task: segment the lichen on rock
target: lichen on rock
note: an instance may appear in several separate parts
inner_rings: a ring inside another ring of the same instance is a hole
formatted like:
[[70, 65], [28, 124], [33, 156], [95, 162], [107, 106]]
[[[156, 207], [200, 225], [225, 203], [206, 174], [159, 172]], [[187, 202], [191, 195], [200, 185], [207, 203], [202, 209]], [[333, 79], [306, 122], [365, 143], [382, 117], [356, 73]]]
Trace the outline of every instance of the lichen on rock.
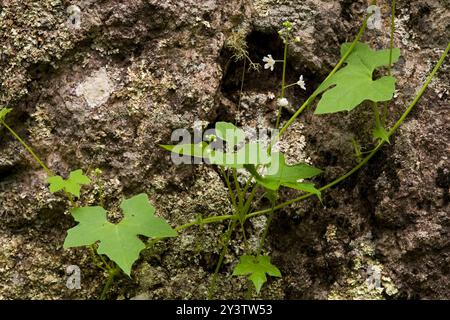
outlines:
[[[214, 168], [205, 166], [174, 166], [159, 144], [170, 144], [172, 130], [192, 127], [200, 121], [209, 127], [218, 121], [238, 121], [240, 126], [273, 127], [276, 117], [276, 101], [269, 93], [277, 94], [282, 72], [245, 70], [242, 60], [236, 61], [230, 41], [245, 49], [252, 61], [259, 62], [269, 53], [279, 59], [283, 51], [277, 32], [282, 21], [291, 20], [294, 24], [293, 36], [301, 38], [289, 48], [287, 81], [294, 84], [302, 73], [307, 81], [307, 91], [294, 87], [286, 93], [293, 106], [283, 111], [282, 122], [289, 117], [326, 76], [338, 60], [340, 44], [353, 38], [367, 6], [367, 1], [217, 0], [141, 0], [117, 1], [8, 0], [0, 6], [0, 104], [15, 108], [8, 120], [55, 172], [64, 175], [72, 170], [102, 168], [103, 192], [97, 185], [84, 189], [83, 205], [98, 204], [101, 192], [109, 209], [115, 210], [123, 197], [147, 192], [159, 213], [175, 227], [201, 217], [228, 214], [232, 211], [225, 185]], [[324, 193], [322, 202], [315, 198], [287, 207], [275, 216], [264, 249], [283, 273], [283, 279], [271, 279], [258, 298], [276, 299], [449, 298], [448, 251], [449, 159], [449, 123], [448, 119], [449, 67], [445, 64], [399, 132], [362, 171]], [[93, 265], [88, 249], [62, 250], [62, 244], [67, 230], [74, 225], [67, 201], [47, 191], [46, 175], [4, 130], [0, 128], [0, 299], [97, 299], [107, 275]], [[178, 238], [159, 243], [143, 252], [131, 278], [120, 278], [112, 291], [111, 298], [162, 299], [204, 299], [220, 252], [226, 222], [184, 230]], [[448, 5], [439, 0], [421, 1], [399, 2], [395, 40], [403, 56], [392, 72], [398, 78], [396, 100], [388, 106], [388, 126], [403, 112], [442, 51], [443, 41], [449, 38]], [[315, 182], [322, 186], [356, 165], [351, 142], [354, 137], [363, 145], [370, 145], [373, 120], [368, 107], [346, 114], [313, 117], [314, 104], [285, 135], [280, 145], [292, 162], [305, 161], [326, 170]], [[217, 299], [244, 299], [248, 285], [246, 279], [230, 276], [244, 248], [242, 232], [235, 233], [219, 277]], [[389, 5], [382, 5], [382, 30], [368, 31], [361, 39], [377, 49], [388, 46]], [[252, 247], [256, 247], [266, 219], [262, 217], [244, 224]], [[79, 265], [82, 275], [81, 290], [66, 288], [66, 266]], [[81, 17], [75, 28], [68, 28], [69, 5], [78, 5]], [[282, 200], [299, 195], [295, 191], [282, 190]], [[382, 277], [378, 286], [366, 279]], [[241, 94], [241, 78], [244, 71], [245, 79]], [[258, 208], [267, 206], [263, 199]]]

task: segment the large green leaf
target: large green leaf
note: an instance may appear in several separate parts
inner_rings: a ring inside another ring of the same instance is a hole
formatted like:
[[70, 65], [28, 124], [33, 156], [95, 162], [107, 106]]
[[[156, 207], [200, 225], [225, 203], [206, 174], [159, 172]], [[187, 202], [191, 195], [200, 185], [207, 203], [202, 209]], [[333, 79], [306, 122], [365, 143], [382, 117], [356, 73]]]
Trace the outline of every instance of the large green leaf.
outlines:
[[[373, 80], [373, 74], [374, 70], [380, 67], [389, 65], [389, 60], [390, 50], [386, 49], [377, 51], [371, 49], [367, 44], [362, 43], [358, 43], [346, 60], [346, 66], [344, 67], [320, 85], [316, 92], [320, 93], [324, 92], [320, 101], [316, 109], [315, 114], [321, 114], [352, 110], [366, 100], [377, 102], [391, 100], [395, 90], [395, 85], [396, 79], [392, 76], [384, 76], [377, 80]], [[392, 56], [392, 63], [397, 62], [400, 56], [400, 49], [394, 48]], [[341, 47], [341, 55], [343, 56], [352, 45], [349, 43], [344, 43]]]
[[147, 195], [140, 194], [122, 202], [121, 207], [125, 216], [118, 224], [113, 224], [107, 220], [107, 212], [101, 206], [76, 208], [72, 211], [72, 215], [79, 224], [73, 228], [69, 230], [64, 243], [64, 248], [92, 245], [99, 241], [97, 252], [106, 255], [113, 261], [128, 275], [130, 275], [133, 263], [138, 259], [140, 251], [145, 248], [144, 244], [138, 237], [138, 235], [155, 238], [172, 237], [177, 236], [177, 232], [163, 219], [154, 216], [155, 209], [149, 202]]
[[315, 188], [313, 184], [301, 181], [300, 180], [311, 178], [322, 173], [322, 170], [306, 164], [302, 164], [290, 165], [286, 164], [285, 158], [283, 154], [279, 152], [274, 152], [272, 155], [272, 161], [268, 167], [267, 172], [263, 175], [258, 174], [255, 168], [250, 166], [245, 167], [253, 174], [258, 184], [269, 190], [277, 191], [281, 186], [283, 186], [315, 194], [320, 198], [320, 191]]
[[91, 183], [91, 181], [88, 177], [84, 175], [81, 169], [70, 172], [69, 178], [65, 180], [60, 176], [53, 176], [48, 178], [47, 180], [50, 185], [49, 186], [50, 192], [53, 193], [63, 190], [77, 197], [81, 197], [80, 196], [81, 185], [87, 185]]
[[255, 287], [258, 295], [263, 285], [267, 280], [266, 274], [276, 277], [281, 277], [281, 273], [279, 269], [270, 262], [270, 256], [265, 256], [259, 255], [257, 256], [245, 255], [240, 257], [240, 261], [236, 266], [234, 270], [233, 275], [239, 276], [242, 275], [249, 275], [249, 278], [253, 283]]

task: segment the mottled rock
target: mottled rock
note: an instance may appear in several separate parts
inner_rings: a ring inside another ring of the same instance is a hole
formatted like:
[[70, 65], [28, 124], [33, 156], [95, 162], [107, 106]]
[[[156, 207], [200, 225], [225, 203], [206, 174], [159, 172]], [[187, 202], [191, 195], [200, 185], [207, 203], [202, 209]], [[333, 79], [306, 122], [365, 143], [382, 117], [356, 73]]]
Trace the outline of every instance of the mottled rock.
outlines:
[[[101, 193], [108, 209], [115, 210], [122, 199], [145, 191], [158, 209], [157, 214], [176, 226], [203, 217], [231, 213], [226, 187], [213, 167], [174, 165], [158, 145], [170, 142], [172, 129], [192, 128], [198, 120], [210, 126], [217, 121], [231, 121], [238, 117], [240, 125], [273, 126], [276, 118], [276, 99], [271, 99], [269, 93], [277, 94], [282, 72], [244, 70], [243, 61], [235, 61], [227, 39], [239, 33], [253, 63], [270, 53], [277, 59], [282, 56], [282, 44], [277, 35], [281, 23], [288, 19], [294, 22], [294, 36], [301, 40], [290, 48], [287, 83], [295, 83], [303, 73], [307, 91], [294, 87], [286, 93], [294, 108], [285, 109], [283, 122], [326, 76], [338, 60], [340, 43], [353, 40], [367, 7], [367, 1], [219, 0], [138, 0], [120, 1], [5, 0], [0, 8], [0, 104], [15, 108], [8, 121], [25, 138], [57, 174], [65, 175], [77, 168], [102, 170], [103, 193], [98, 186], [85, 187], [81, 205], [98, 204]], [[364, 169], [324, 194], [322, 204], [316, 197], [281, 210], [273, 221], [265, 250], [283, 273], [283, 279], [270, 279], [260, 296], [273, 299], [294, 298], [449, 298], [449, 198], [449, 66], [447, 62], [397, 134]], [[87, 248], [62, 250], [66, 230], [74, 225], [66, 200], [47, 191], [45, 174], [5, 131], [0, 128], [0, 299], [90, 299], [99, 297], [106, 275], [94, 266]], [[142, 253], [131, 279], [123, 277], [114, 285], [111, 297], [124, 299], [205, 298], [221, 248], [221, 235], [227, 228], [226, 222], [187, 229], [177, 238], [159, 243]], [[413, 1], [398, 3], [396, 42], [403, 56], [392, 72], [398, 78], [395, 102], [388, 104], [388, 125], [392, 125], [406, 107], [430, 71], [449, 38], [448, 0]], [[315, 182], [322, 185], [339, 176], [356, 164], [351, 141], [354, 137], [367, 150], [371, 148], [372, 115], [367, 105], [348, 113], [315, 117], [312, 106], [286, 134], [281, 145], [292, 161], [305, 160], [326, 171]], [[245, 298], [248, 280], [231, 276], [232, 269], [244, 251], [242, 232], [235, 233], [221, 272], [216, 297], [227, 299]], [[377, 49], [389, 46], [390, 1], [381, 1], [382, 30], [368, 30], [362, 39]], [[251, 247], [256, 247], [266, 219], [260, 218], [245, 225]], [[66, 287], [68, 264], [81, 267], [81, 290], [72, 290]], [[67, 10], [70, 5], [78, 5], [81, 20], [70, 26], [71, 16], [79, 11]], [[242, 72], [246, 71], [240, 107], [239, 100]], [[282, 190], [283, 199], [297, 195], [294, 191]]]

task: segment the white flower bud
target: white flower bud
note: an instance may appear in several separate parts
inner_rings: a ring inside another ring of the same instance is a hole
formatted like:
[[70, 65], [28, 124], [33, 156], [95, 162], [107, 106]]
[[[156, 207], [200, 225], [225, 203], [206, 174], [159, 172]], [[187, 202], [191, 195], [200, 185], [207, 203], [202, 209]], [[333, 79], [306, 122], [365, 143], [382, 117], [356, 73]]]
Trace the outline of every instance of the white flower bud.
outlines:
[[279, 98], [277, 101], [277, 105], [280, 107], [285, 107], [289, 105], [289, 101], [285, 98]]

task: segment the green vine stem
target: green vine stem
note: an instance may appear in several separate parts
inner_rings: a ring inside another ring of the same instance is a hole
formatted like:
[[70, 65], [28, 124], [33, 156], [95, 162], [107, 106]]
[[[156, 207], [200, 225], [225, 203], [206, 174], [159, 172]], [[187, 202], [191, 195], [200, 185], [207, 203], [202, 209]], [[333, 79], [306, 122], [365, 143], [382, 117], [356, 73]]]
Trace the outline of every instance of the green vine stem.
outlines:
[[[46, 173], [49, 177], [56, 176], [48, 167], [44, 162], [36, 153], [14, 130], [2, 119], [0, 119], [0, 124], [4, 126], [13, 136], [29, 153], [42, 168]], [[95, 251], [92, 245], [90, 249], [93, 254], [93, 260], [95, 265], [104, 270], [107, 270], [111, 268], [101, 255], [95, 256]], [[70, 203], [73, 208], [77, 208], [77, 204], [71, 194], [64, 190], [64, 195], [66, 196]], [[104, 268], [99, 262], [97, 257], [101, 258], [101, 262], [106, 266]], [[113, 267], [116, 268], [118, 267]]]
[[377, 102], [373, 102], [372, 107], [372, 109], [374, 114], [376, 126], [378, 127], [382, 126], [382, 123], [380, 117], [380, 113], [379, 109], [378, 104]]
[[[396, 1], [392, 0], [391, 9], [391, 20], [390, 41], [390, 51], [389, 58], [388, 71], [388, 75], [390, 76], [392, 72], [392, 54], [394, 46], [394, 41], [395, 25], [395, 21]], [[388, 114], [388, 102], [385, 102], [383, 106], [383, 112], [382, 123], [385, 124], [387, 120]]]
[[[281, 97], [279, 98], [284, 98], [285, 92], [286, 66], [287, 68], [287, 57], [289, 42], [289, 28], [286, 28], [286, 34], [284, 51], [283, 66], [282, 76], [281, 93]], [[283, 107], [280, 105], [278, 110], [276, 124], [275, 128], [279, 128], [281, 117], [281, 115]]]
[[388, 75], [391, 75], [392, 61], [392, 53], [394, 45], [394, 41], [395, 25], [395, 19], [396, 1], [394, 0], [392, 0], [392, 4], [391, 22], [390, 44], [390, 51], [389, 60], [388, 71]]
[[[51, 177], [55, 175], [45, 164], [42, 160], [26, 142], [2, 119], [0, 119], [0, 122], [14, 137], [29, 153], [41, 167], [46, 173], [49, 177]], [[72, 207], [76, 208], [77, 206], [73, 198], [70, 194], [65, 191], [64, 190], [65, 195], [71, 203]]]
[[54, 176], [54, 174], [44, 163], [37, 155], [34, 151], [17, 133], [9, 126], [2, 120], [0, 120], [1, 124], [15, 137], [15, 139], [19, 141], [22, 145], [32, 156], [47, 174], [49, 176]]
[[100, 300], [106, 300], [107, 298], [108, 292], [109, 292], [111, 287], [114, 282], [116, 276], [118, 276], [121, 272], [121, 271], [117, 266], [113, 267], [115, 268], [109, 269], [108, 274], [108, 278], [103, 288], [100, 298]]
[[237, 112], [237, 115], [235, 121], [235, 125], [237, 125], [238, 120], [240, 117], [240, 111], [242, 103], [242, 98], [244, 85], [246, 68], [246, 64], [247, 60], [245, 58], [243, 64], [243, 69], [241, 77], [241, 82], [239, 96]]

